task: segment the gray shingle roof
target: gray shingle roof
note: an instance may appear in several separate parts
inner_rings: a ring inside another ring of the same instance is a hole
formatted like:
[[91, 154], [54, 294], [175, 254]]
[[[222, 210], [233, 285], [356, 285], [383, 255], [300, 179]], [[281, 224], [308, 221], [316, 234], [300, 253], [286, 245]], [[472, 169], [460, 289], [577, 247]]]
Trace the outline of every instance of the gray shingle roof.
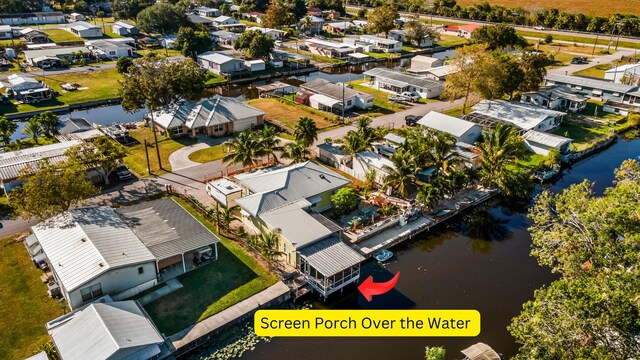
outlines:
[[171, 198], [149, 201], [116, 210], [127, 224], [157, 259], [162, 259], [187, 252], [219, 242], [218, 237], [214, 234]]
[[624, 94], [636, 88], [635, 86], [625, 85], [599, 79], [585, 77], [554, 74], [549, 74], [544, 78], [548, 81], [551, 81], [558, 84], [567, 84], [571, 85], [604, 90], [614, 92], [618, 92]]
[[390, 70], [385, 68], [375, 68], [362, 73], [365, 75], [371, 77], [375, 77], [381, 79], [385, 79], [390, 80], [394, 82], [401, 83], [421, 88], [430, 88], [442, 86], [442, 83], [436, 80], [429, 79], [425, 77], [415, 76], [404, 74], [397, 71]]
[[190, 129], [205, 127], [232, 122], [253, 117], [264, 115], [265, 112], [231, 98], [218, 96], [215, 96], [209, 99], [204, 99], [197, 102], [190, 101], [179, 104], [155, 114], [155, 122], [163, 127], [168, 129], [183, 125]]
[[364, 257], [340, 240], [334, 237], [329, 238], [304, 247], [298, 250], [298, 253], [307, 260], [310, 265], [326, 276], [330, 276], [350, 267], [358, 264], [365, 260]]
[[297, 248], [329, 236], [333, 231], [325, 226], [317, 220], [309, 213], [304, 210], [296, 203], [267, 212], [261, 215], [261, 219], [269, 225], [273, 229], [280, 229], [283, 237], [291, 242]]

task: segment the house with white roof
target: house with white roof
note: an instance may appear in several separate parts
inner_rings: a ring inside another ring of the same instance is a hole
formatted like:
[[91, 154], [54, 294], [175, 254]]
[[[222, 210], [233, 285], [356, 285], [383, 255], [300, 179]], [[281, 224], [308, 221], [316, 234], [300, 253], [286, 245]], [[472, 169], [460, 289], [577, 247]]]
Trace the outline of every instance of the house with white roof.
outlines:
[[92, 54], [97, 57], [103, 59], [113, 59], [123, 57], [133, 57], [134, 48], [130, 46], [125, 43], [118, 41], [113, 41], [108, 39], [106, 40], [96, 40], [86, 41], [85, 44], [88, 49], [91, 50]]
[[8, 76], [5, 82], [0, 82], [0, 86], [9, 90], [13, 97], [25, 103], [33, 103], [51, 99], [53, 96], [53, 91], [45, 84], [39, 81], [34, 78], [17, 74], [13, 74]]
[[[395, 40], [404, 43], [408, 42], [406, 38], [407, 30], [399, 29], [390, 30], [388, 35], [389, 39]], [[433, 47], [435, 43], [435, 39], [428, 35], [422, 38], [419, 42], [414, 40], [409, 44], [417, 47]]]
[[397, 94], [405, 92], [411, 92], [417, 94], [422, 98], [428, 99], [437, 97], [444, 91], [444, 87], [443, 83], [423, 76], [416, 76], [403, 73], [385, 68], [374, 68], [363, 73], [368, 81], [368, 85], [375, 89]]
[[262, 32], [264, 34], [268, 35], [274, 40], [282, 40], [284, 37], [285, 32], [280, 30], [270, 28], [266, 28], [258, 27], [254, 26], [254, 27], [247, 28], [247, 31], [254, 31], [254, 30]]
[[625, 102], [625, 95], [637, 89], [636, 86], [617, 83], [608, 80], [585, 77], [554, 74], [546, 74], [544, 86], [559, 85], [563, 85], [569, 87], [575, 93], [592, 98], [599, 99], [617, 103], [621, 103]]
[[[335, 84], [325, 79], [317, 78], [309, 82], [300, 85], [302, 93], [306, 93], [313, 94], [308, 97], [308, 102], [302, 101], [302, 103], [308, 103], [313, 107], [320, 110], [331, 112], [344, 110], [349, 110], [353, 108], [366, 109], [373, 107], [374, 97], [373, 95], [357, 91], [351, 88]], [[296, 102], [300, 98], [297, 93]]]
[[440, 59], [423, 55], [417, 55], [410, 59], [410, 66], [407, 72], [417, 73], [421, 73], [429, 69], [442, 66], [444, 65], [444, 60]]
[[234, 176], [246, 195], [236, 201], [241, 208], [241, 219], [245, 225], [256, 232], [263, 231], [277, 231], [279, 235], [278, 247], [284, 261], [298, 269], [313, 288], [325, 297], [358, 280], [360, 273], [360, 263], [365, 259], [360, 254], [341, 241], [341, 227], [319, 213], [332, 208], [330, 198], [339, 189], [349, 184], [349, 180], [312, 160], [282, 168], [270, 169]]
[[16, 13], [0, 14], [0, 25], [28, 25], [51, 24], [62, 24], [66, 22], [65, 15], [61, 12], [33, 12], [29, 13]]
[[102, 37], [103, 35], [101, 27], [84, 21], [77, 21], [64, 26], [64, 28], [68, 31], [82, 38], [89, 38]]
[[323, 30], [327, 32], [335, 33], [344, 34], [347, 32], [349, 32], [357, 26], [353, 23], [354, 22], [344, 20], [346, 21], [343, 21], [325, 22], [323, 25]]
[[238, 24], [240, 22], [239, 21], [232, 17], [226, 16], [222, 15], [224, 16], [219, 16], [213, 19], [213, 23], [215, 26], [230, 25]]
[[200, 16], [207, 17], [217, 17], [221, 15], [221, 13], [219, 9], [207, 7], [198, 7], [193, 9], [193, 13]]
[[640, 64], [629, 64], [620, 66], [616, 66], [610, 69], [605, 71], [604, 79], [609, 80], [615, 83], [630, 85], [638, 85], [640, 81]]
[[523, 93], [520, 101], [523, 103], [529, 104], [548, 109], [561, 111], [578, 112], [586, 108], [588, 97], [577, 93], [567, 86], [563, 85], [554, 85], [540, 88], [538, 91]]
[[529, 151], [545, 156], [548, 155], [549, 151], [556, 148], [561, 154], [566, 154], [569, 150], [572, 140], [572, 139], [549, 133], [532, 130], [528, 130], [523, 136], [525, 145]]
[[11, 26], [9, 25], [0, 25], [0, 39], [12, 39], [13, 37], [13, 31]]
[[157, 128], [163, 133], [169, 132], [172, 136], [205, 134], [209, 136], [221, 136], [249, 129], [262, 124], [266, 113], [262, 111], [235, 99], [216, 95], [211, 98], [198, 101], [186, 101], [154, 113], [154, 122]]
[[361, 35], [359, 39], [364, 43], [373, 45], [374, 52], [376, 50], [389, 53], [402, 52], [402, 42], [397, 40], [381, 38], [373, 35]]
[[168, 349], [163, 345], [164, 339], [153, 323], [146, 315], [145, 311], [134, 300], [122, 301], [113, 301], [108, 295], [97, 301], [47, 323], [46, 327], [59, 355], [62, 360], [92, 359], [97, 360], [132, 359], [158, 359], [169, 353]]
[[354, 53], [358, 51], [358, 47], [351, 46], [345, 43], [339, 43], [331, 41], [313, 38], [305, 40], [305, 44], [309, 47], [309, 52], [316, 54], [333, 58], [342, 59], [347, 59], [349, 54]]
[[311, 25], [308, 27], [303, 29], [302, 23], [303, 24], [307, 21], [303, 17], [298, 23], [298, 28], [305, 33], [309, 35], [310, 34], [317, 34], [321, 32], [322, 32], [323, 26], [325, 22], [326, 21], [322, 18], [315, 16], [308, 16]]
[[133, 35], [138, 35], [140, 32], [137, 26], [128, 23], [123, 21], [118, 21], [113, 24], [111, 28], [111, 32], [122, 36]]
[[215, 41], [220, 45], [232, 45], [238, 40], [241, 35], [238, 33], [228, 31], [224, 30], [217, 30], [219, 31], [214, 31], [210, 33], [210, 34], [214, 40]]
[[558, 126], [561, 122], [566, 114], [563, 112], [541, 108], [533, 105], [522, 103], [502, 101], [482, 100], [472, 107], [473, 112], [465, 116], [465, 119], [484, 125], [491, 127], [498, 122], [508, 123], [519, 129], [521, 133], [531, 130], [548, 131]]
[[431, 111], [418, 120], [417, 124], [436, 131], [448, 133], [457, 139], [455, 141], [470, 144], [474, 144], [478, 138], [482, 135], [482, 127], [478, 124], [455, 117], [440, 113], [435, 111]]
[[377, 184], [382, 185], [386, 177], [395, 170], [395, 164], [388, 158], [370, 151], [363, 151], [358, 153], [343, 165], [339, 168], [350, 175], [362, 181], [366, 181], [366, 177], [368, 173], [375, 171], [376, 176], [375, 180]]
[[210, 51], [201, 54], [197, 56], [197, 63], [201, 65], [204, 69], [219, 75], [230, 75], [247, 71], [244, 60], [223, 53]]

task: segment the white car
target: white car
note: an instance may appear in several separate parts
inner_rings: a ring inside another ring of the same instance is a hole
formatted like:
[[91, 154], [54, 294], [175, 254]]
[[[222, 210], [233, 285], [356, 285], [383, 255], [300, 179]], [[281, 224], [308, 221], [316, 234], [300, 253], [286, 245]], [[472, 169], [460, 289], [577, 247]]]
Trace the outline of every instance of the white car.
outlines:
[[282, 47], [283, 44], [282, 41], [278, 40], [277, 39], [274, 43], [274, 45], [278, 47]]
[[418, 94], [411, 92], [404, 92], [399, 95], [414, 102], [418, 102], [420, 100], [420, 96]]
[[545, 30], [547, 29], [543, 26], [534, 26], [534, 29], [537, 30]]

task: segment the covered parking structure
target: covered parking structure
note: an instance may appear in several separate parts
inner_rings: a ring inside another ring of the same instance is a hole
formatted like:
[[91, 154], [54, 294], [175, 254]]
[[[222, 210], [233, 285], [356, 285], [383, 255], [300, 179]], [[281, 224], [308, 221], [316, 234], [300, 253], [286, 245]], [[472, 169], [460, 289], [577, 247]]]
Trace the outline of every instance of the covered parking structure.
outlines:
[[358, 281], [360, 276], [360, 263], [366, 259], [346, 244], [336, 237], [333, 236], [303, 247], [298, 250], [299, 258], [299, 263], [298, 268], [312, 288], [319, 292], [325, 298], [329, 295], [341, 289], [350, 284]]

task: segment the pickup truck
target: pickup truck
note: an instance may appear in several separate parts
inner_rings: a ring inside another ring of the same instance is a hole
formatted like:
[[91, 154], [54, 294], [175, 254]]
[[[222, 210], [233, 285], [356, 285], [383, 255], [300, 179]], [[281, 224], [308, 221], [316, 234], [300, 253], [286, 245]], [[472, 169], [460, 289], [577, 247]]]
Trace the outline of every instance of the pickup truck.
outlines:
[[414, 126], [418, 123], [416, 122], [422, 117], [418, 115], [408, 115], [406, 116], [405, 117], [405, 124], [408, 126]]

